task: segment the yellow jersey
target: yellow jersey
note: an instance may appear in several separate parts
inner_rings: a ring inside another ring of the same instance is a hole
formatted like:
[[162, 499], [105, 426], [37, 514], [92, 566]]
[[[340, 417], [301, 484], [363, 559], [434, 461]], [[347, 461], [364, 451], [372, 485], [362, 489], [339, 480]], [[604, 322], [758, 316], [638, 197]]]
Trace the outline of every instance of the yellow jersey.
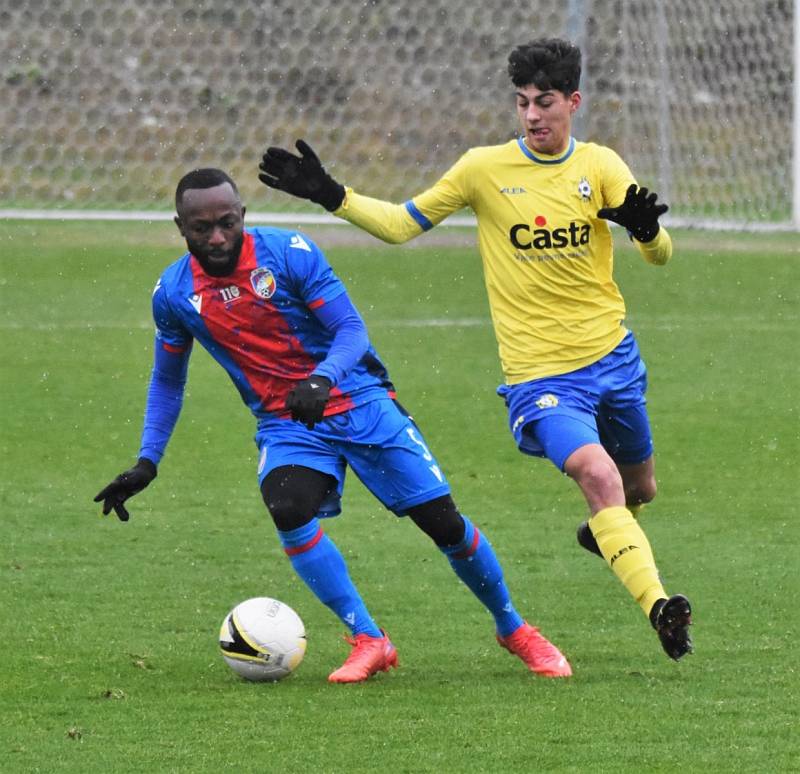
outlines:
[[[625, 303], [613, 277], [613, 248], [609, 224], [596, 216], [599, 209], [621, 205], [630, 184], [637, 182], [624, 162], [611, 148], [570, 139], [567, 149], [556, 157], [532, 153], [521, 138], [501, 145], [471, 148], [431, 188], [400, 205], [360, 195], [349, 188], [342, 206], [334, 214], [389, 242], [404, 242], [435, 226], [451, 214], [469, 205], [477, 217], [479, 246], [493, 324], [506, 383], [510, 384], [570, 372], [598, 360], [616, 347], [625, 335]], [[645, 259], [656, 264], [666, 263], [672, 251], [670, 236], [662, 226], [652, 243], [636, 243]]]

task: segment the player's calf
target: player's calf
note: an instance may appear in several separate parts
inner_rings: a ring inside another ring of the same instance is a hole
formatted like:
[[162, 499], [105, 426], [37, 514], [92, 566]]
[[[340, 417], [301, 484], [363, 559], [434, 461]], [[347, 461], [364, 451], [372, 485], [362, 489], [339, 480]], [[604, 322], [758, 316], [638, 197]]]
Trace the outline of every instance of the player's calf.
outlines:
[[[599, 556], [602, 558], [602, 554], [587, 521], [584, 521], [578, 526], [577, 531], [576, 538], [579, 545], [586, 550]], [[638, 519], [640, 514], [647, 503], [643, 502], [638, 504], [626, 506], [633, 516]]]

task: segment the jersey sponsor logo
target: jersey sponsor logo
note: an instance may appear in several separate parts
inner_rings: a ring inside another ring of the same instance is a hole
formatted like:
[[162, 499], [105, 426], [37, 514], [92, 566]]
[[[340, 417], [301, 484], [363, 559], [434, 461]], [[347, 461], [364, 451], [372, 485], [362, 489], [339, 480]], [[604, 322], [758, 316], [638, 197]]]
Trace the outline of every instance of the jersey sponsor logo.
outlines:
[[513, 187], [503, 187], [499, 189], [500, 193], [508, 195], [521, 194], [526, 193], [526, 188], [519, 186], [515, 186]]
[[255, 293], [265, 299], [269, 299], [274, 295], [276, 288], [276, 281], [271, 271], [264, 267], [259, 267], [251, 271], [250, 278], [251, 284]]
[[578, 247], [589, 243], [591, 227], [589, 224], [581, 224], [572, 220], [567, 227], [552, 229], [546, 228], [547, 222], [545, 216], [539, 215], [534, 218], [535, 229], [528, 224], [516, 224], [510, 228], [509, 235], [510, 241], [517, 249], [526, 250], [533, 248], [538, 250], [568, 247], [566, 246]]
[[188, 300], [198, 314], [201, 314], [202, 300], [202, 296], [199, 294], [194, 294], [190, 296], [189, 295]]
[[588, 201], [591, 199], [592, 193], [591, 185], [586, 177], [582, 177], [579, 181], [577, 187], [578, 193], [583, 201]]
[[541, 396], [535, 401], [536, 406], [541, 409], [553, 408], [558, 406], [559, 402], [557, 397], [554, 395], [549, 393]]
[[311, 253], [311, 248], [303, 238], [298, 234], [296, 234], [291, 237], [290, 242], [290, 247], [307, 251]]

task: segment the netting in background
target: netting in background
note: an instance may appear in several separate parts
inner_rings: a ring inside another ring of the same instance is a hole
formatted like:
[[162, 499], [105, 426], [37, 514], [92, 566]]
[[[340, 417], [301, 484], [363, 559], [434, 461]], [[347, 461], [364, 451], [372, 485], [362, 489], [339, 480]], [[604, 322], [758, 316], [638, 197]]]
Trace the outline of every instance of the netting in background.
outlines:
[[298, 201], [263, 188], [257, 180], [257, 164], [264, 147], [306, 137], [337, 177], [365, 193], [401, 201], [432, 183], [467, 147], [504, 142], [517, 133], [511, 86], [505, 71], [509, 49], [542, 34], [576, 38], [584, 48], [583, 109], [576, 126], [576, 136], [612, 145], [628, 162], [641, 183], [657, 189], [670, 203], [673, 217], [786, 223], [791, 217], [792, 71], [792, 0], [673, 0], [669, 3], [630, 0], [490, 0], [324, 3], [314, 0], [201, 0], [90, 2], [83, 0], [0, 0], [0, 45], [4, 53], [0, 86], [0, 206], [9, 207], [170, 209], [176, 180], [191, 167], [224, 166], [237, 179], [252, 210], [298, 209]]

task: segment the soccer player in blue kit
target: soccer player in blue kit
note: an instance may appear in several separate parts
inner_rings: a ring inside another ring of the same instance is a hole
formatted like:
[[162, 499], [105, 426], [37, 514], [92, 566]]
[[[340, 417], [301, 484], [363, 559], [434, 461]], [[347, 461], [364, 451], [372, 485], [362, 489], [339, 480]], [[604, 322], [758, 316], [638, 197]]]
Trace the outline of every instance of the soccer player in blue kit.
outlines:
[[374, 621], [350, 577], [343, 556], [321, 526], [320, 518], [338, 515], [347, 465], [389, 511], [408, 517], [434, 541], [455, 572], [494, 617], [498, 642], [538, 674], [554, 678], [572, 675], [566, 657], [516, 612], [491, 543], [456, 507], [446, 479], [414, 422], [395, 400], [395, 390], [342, 283], [315, 244], [302, 234], [271, 228], [244, 228], [245, 210], [234, 181], [220, 169], [193, 170], [182, 178], [176, 189], [176, 224], [190, 251], [166, 269], [154, 289], [152, 303], [156, 330], [154, 364], [150, 381], [138, 461], [96, 495], [105, 516], [114, 510], [121, 521], [130, 519], [125, 502], [152, 482], [180, 413], [193, 341], [197, 340], [228, 373], [257, 422], [258, 478], [262, 495], [293, 568], [309, 589], [349, 627], [352, 650], [342, 666], [328, 676], [333, 683], [355, 683], [398, 665], [396, 651], [388, 636]]
[[655, 194], [639, 186], [624, 161], [610, 148], [571, 137], [572, 118], [580, 105], [581, 50], [566, 40], [543, 38], [515, 47], [507, 60], [522, 135], [503, 144], [470, 148], [428, 189], [399, 204], [367, 196], [332, 179], [307, 143], [297, 141], [298, 156], [280, 147], [269, 147], [262, 158], [260, 179], [268, 186], [317, 203], [386, 242], [402, 243], [429, 230], [462, 207], [471, 207], [477, 218], [479, 248], [505, 382], [498, 390], [508, 409], [509, 427], [520, 452], [549, 459], [576, 482], [589, 506], [589, 518], [578, 526], [579, 545], [602, 557], [646, 615], [667, 654], [676, 661], [691, 651], [691, 605], [684, 595], [665, 592], [648, 540], [637, 519], [641, 508], [656, 496], [652, 437], [646, 407], [647, 372], [633, 334], [625, 325], [625, 302], [613, 278], [613, 248], [608, 219], [624, 226], [645, 261], [662, 266], [672, 256], [671, 238], [657, 220], [668, 209]]

